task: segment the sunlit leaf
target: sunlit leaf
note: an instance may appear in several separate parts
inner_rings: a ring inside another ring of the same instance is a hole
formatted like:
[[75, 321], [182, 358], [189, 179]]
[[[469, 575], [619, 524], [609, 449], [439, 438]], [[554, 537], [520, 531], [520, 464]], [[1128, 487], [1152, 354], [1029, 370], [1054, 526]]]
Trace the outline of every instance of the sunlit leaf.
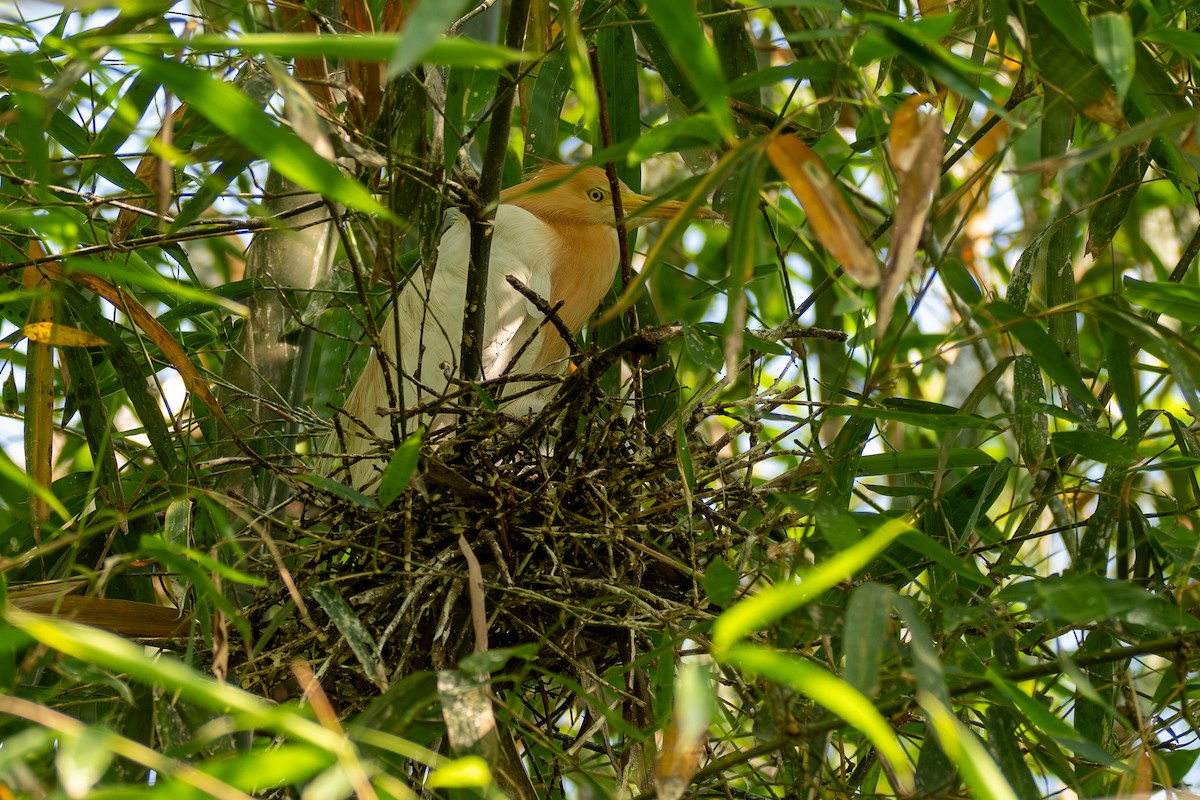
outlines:
[[809, 602], [833, 586], [851, 577], [867, 564], [894, 539], [910, 528], [903, 519], [894, 519], [883, 523], [879, 528], [852, 546], [836, 554], [818, 566], [802, 574], [796, 582], [778, 583], [764, 589], [732, 606], [717, 619], [713, 629], [712, 646], [715, 653], [719, 653], [754, 631], [770, 625], [785, 615]]
[[22, 330], [25, 335], [31, 342], [58, 347], [94, 347], [106, 345], [106, 341], [85, 331], [52, 322], [33, 322], [25, 325]]
[[967, 727], [960, 722], [938, 699], [922, 695], [921, 704], [931, 721], [943, 750], [958, 769], [960, 774], [973, 796], [985, 800], [1018, 800], [1014, 792], [984, 746]]
[[895, 788], [902, 792], [912, 791], [912, 768], [896, 734], [867, 698], [848, 684], [811, 662], [799, 657], [774, 651], [761, 646], [738, 644], [724, 655], [725, 659], [742, 669], [757, 673], [802, 693], [862, 731], [889, 762], [900, 785]]

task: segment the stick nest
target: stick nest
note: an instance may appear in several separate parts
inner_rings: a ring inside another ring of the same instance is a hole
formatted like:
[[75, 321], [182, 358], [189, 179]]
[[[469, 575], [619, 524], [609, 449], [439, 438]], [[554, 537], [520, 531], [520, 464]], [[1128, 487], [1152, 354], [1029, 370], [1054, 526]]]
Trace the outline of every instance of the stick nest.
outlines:
[[[324, 690], [345, 713], [362, 707], [394, 680], [420, 670], [454, 667], [486, 635], [487, 650], [537, 645], [537, 665], [588, 681], [635, 652], [649, 650], [660, 633], [688, 628], [715, 615], [701, 581], [714, 557], [746, 544], [747, 534], [737, 522], [750, 511], [767, 512], [748, 475], [758, 448], [733, 459], [718, 454], [732, 436], [711, 444], [701, 433], [715, 415], [730, 416], [727, 408], [694, 404], [675, 418], [685, 421], [682, 435], [674, 422], [651, 432], [630, 397], [606, 397], [598, 388], [599, 378], [639, 344], [627, 342], [581, 359], [534, 422], [515, 423], [504, 415], [454, 404], [446, 408], [466, 422], [433, 435], [405, 492], [388, 507], [379, 510], [301, 482], [296, 486], [307, 506], [300, 524], [276, 544], [273, 566], [283, 577], [258, 594], [247, 616], [257, 630], [273, 630], [265, 651], [236, 670], [245, 688], [278, 698], [291, 680], [290, 665], [299, 658], [319, 666]], [[653, 329], [638, 335], [642, 347], [656, 346]]]

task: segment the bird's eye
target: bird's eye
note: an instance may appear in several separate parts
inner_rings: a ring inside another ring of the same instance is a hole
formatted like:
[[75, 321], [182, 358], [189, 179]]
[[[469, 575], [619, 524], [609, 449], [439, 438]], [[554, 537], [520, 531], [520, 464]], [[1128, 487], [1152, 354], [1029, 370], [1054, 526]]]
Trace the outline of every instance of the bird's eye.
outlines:
[[606, 196], [606, 192], [599, 188], [592, 188], [587, 191], [587, 197], [591, 200], [598, 203], [604, 201]]

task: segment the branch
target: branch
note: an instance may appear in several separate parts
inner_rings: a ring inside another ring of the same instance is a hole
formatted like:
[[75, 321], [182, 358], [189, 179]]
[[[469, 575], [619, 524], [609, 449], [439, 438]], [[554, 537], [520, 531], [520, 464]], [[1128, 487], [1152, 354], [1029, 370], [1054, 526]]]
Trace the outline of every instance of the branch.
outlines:
[[[460, 361], [463, 377], [470, 381], [479, 379], [482, 366], [482, 343], [486, 313], [486, 297], [493, 228], [511, 125], [511, 117], [516, 88], [520, 75], [519, 65], [513, 64], [500, 74], [483, 163], [477, 204], [470, 215], [470, 253], [463, 318], [463, 332], [460, 349]], [[510, 9], [505, 45], [514, 50], [522, 50], [529, 13], [530, 0], [513, 0]]]

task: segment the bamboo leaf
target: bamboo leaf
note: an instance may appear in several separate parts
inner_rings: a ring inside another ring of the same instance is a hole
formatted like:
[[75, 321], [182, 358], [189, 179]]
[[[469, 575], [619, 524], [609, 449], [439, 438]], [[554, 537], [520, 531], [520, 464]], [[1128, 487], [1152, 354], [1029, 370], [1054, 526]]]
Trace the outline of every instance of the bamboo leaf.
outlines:
[[270, 162], [282, 175], [300, 186], [343, 203], [350, 207], [396, 221], [390, 211], [381, 205], [366, 187], [344, 174], [291, 131], [279, 126], [242, 92], [208, 72], [189, 68], [171, 59], [152, 57], [130, 49], [125, 51], [126, 58], [185, 100], [208, 120], [252, 152]]
[[942, 749], [958, 769], [961, 776], [974, 797], [984, 800], [1017, 800], [1016, 795], [985, 748], [968, 728], [960, 722], [942, 702], [932, 696], [921, 694], [920, 702], [936, 732]]
[[883, 653], [887, 643], [888, 628], [890, 623], [889, 613], [895, 591], [892, 587], [870, 582], [858, 586], [851, 594], [847, 607], [843, 635], [843, 651], [844, 677], [847, 683], [866, 697], [874, 696], [879, 686], [879, 671]]
[[403, 493], [409, 484], [418, 464], [424, 435], [422, 430], [418, 430], [406, 438], [392, 455], [380, 479], [378, 491], [379, 505], [385, 508]]
[[377, 644], [359, 617], [336, 589], [327, 584], [317, 584], [309, 588], [309, 592], [333, 621], [349, 646], [369, 680], [373, 682], [380, 692], [385, 692], [388, 687], [387, 673]]
[[836, 181], [818, 156], [797, 137], [784, 135], [772, 139], [766, 148], [771, 162], [788, 183], [804, 210], [815, 235], [847, 274], [864, 288], [873, 288], [879, 284], [882, 275], [875, 255], [866, 245], [858, 225], [841, 195]]
[[644, 0], [647, 9], [656, 26], [664, 35], [666, 46], [691, 86], [704, 103], [706, 110], [723, 136], [728, 140], [734, 139], [735, 129], [727, 101], [728, 94], [724, 75], [714, 46], [705, 35], [690, 5], [669, 0]]
[[1094, 51], [1097, 61], [1104, 69], [1115, 86], [1117, 104], [1122, 105], [1134, 77], [1136, 62], [1132, 24], [1127, 13], [1104, 13], [1096, 15], [1091, 18]]
[[1099, 408], [1099, 403], [1082, 379], [1077, 368], [1045, 330], [1032, 319], [1022, 314], [1005, 301], [993, 301], [980, 308], [983, 313], [1012, 333], [1036, 360], [1043, 370], [1075, 397], [1092, 408]]
[[465, 2], [422, 0], [406, 15], [403, 34], [399, 38], [388, 62], [385, 77], [390, 80], [409, 70], [428, 57], [433, 63], [437, 63], [432, 54], [438, 45], [462, 40], [443, 38], [443, 33], [460, 15], [465, 7]]
[[1026, 467], [1032, 474], [1040, 469], [1049, 441], [1049, 431], [1047, 417], [1043, 409], [1046, 399], [1041, 369], [1033, 357], [1023, 353], [1014, 360], [1013, 390], [1014, 410], [1014, 432], [1017, 440], [1018, 450]]
[[899, 784], [897, 791], [910, 792], [913, 786], [912, 766], [902, 748], [896, 733], [865, 696], [848, 684], [807, 660], [753, 645], [739, 644], [726, 653], [723, 659], [745, 671], [758, 674], [802, 693], [862, 731], [890, 764]]
[[892, 541], [911, 527], [902, 519], [893, 519], [885, 522], [871, 534], [802, 575], [798, 582], [775, 584], [734, 605], [717, 619], [713, 629], [712, 648], [715, 654], [720, 654], [753, 631], [763, 628], [812, 600], [831, 587], [853, 576]]

